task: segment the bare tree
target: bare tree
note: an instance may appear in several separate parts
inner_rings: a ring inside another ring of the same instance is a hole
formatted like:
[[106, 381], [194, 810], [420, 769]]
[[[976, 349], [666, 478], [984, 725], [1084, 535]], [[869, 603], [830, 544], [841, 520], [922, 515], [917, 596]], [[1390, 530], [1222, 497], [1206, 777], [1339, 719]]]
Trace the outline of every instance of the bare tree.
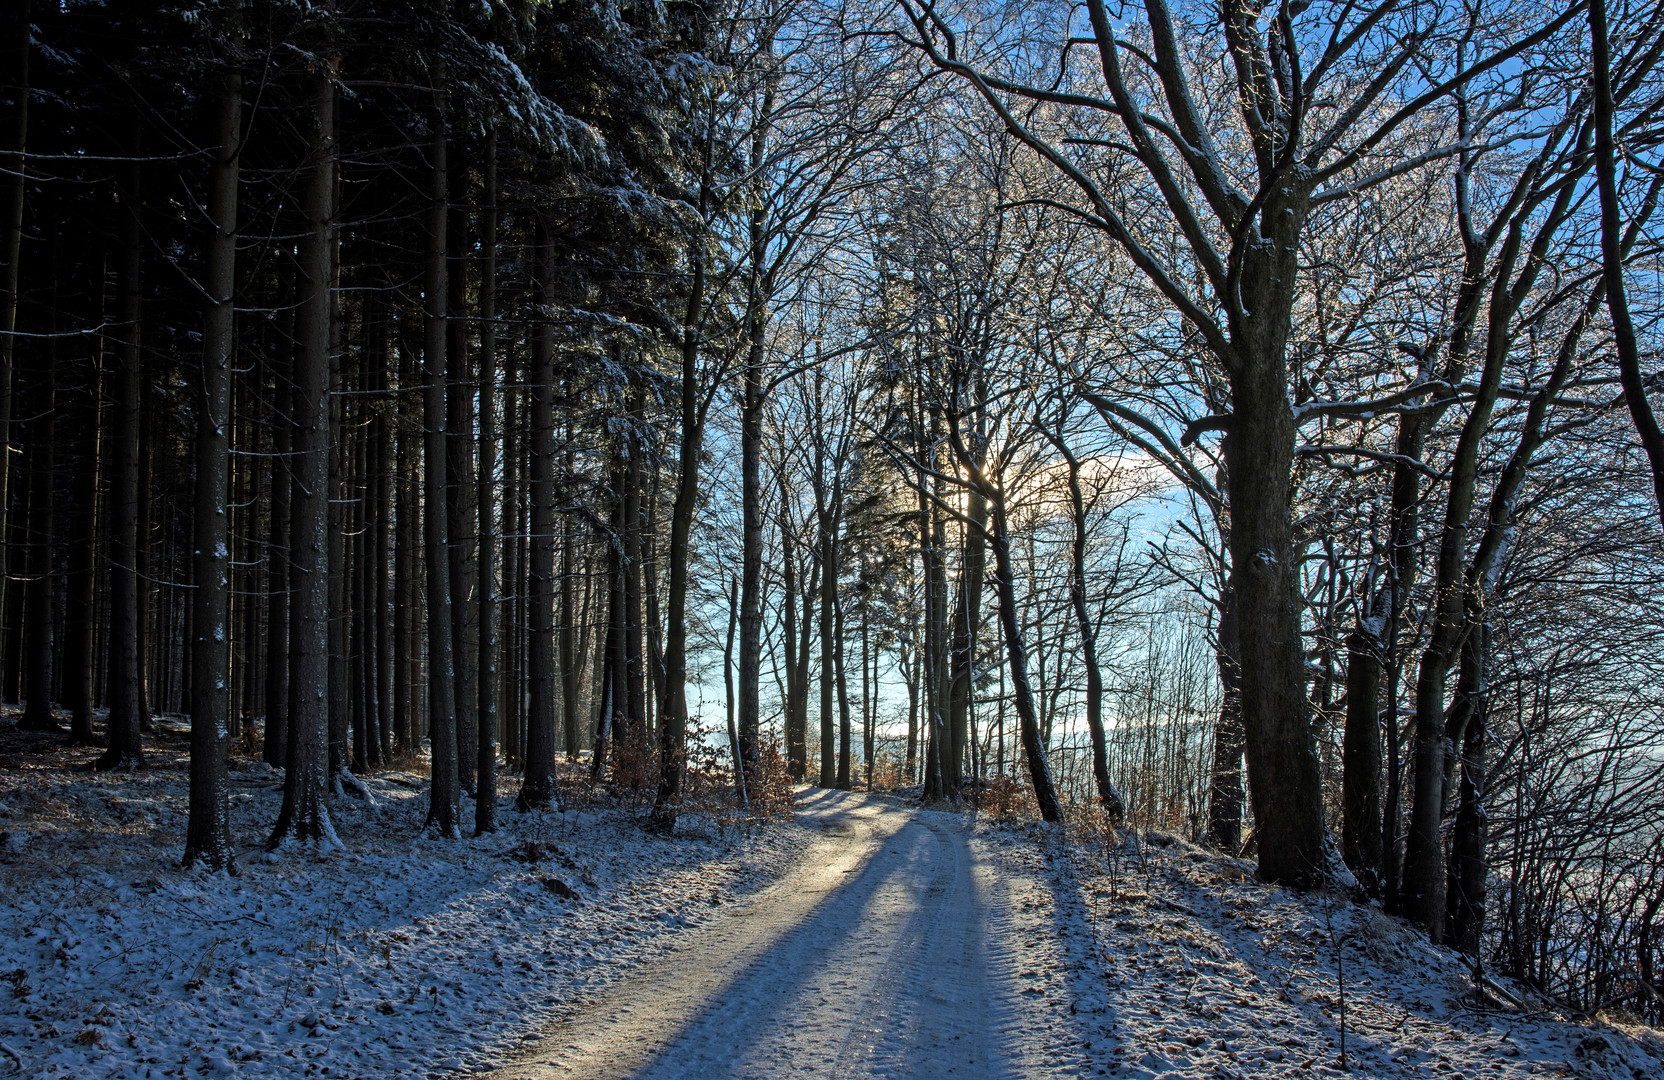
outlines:
[[[1315, 207], [1346, 200], [1390, 177], [1461, 150], [1459, 144], [1405, 149], [1394, 136], [1458, 88], [1521, 57], [1558, 34], [1576, 12], [1562, 12], [1531, 35], [1492, 35], [1495, 45], [1482, 61], [1445, 72], [1425, 63], [1429, 16], [1386, 2], [1338, 10], [1281, 8], [1273, 15], [1236, 0], [1221, 5], [1211, 26], [1185, 26], [1185, 39], [1209, 41], [1209, 52], [1231, 70], [1248, 156], [1243, 162], [1227, 158], [1199, 101], [1178, 26], [1164, 0], [1143, 4], [1151, 51], [1129, 50], [1102, 0], [1088, 0], [1087, 12], [1103, 90], [1070, 78], [1066, 65], [1044, 82], [994, 70], [961, 51], [961, 36], [931, 0], [900, 0], [913, 31], [907, 39], [939, 68], [965, 80], [999, 116], [1009, 132], [1073, 182], [1084, 204], [1066, 209], [1111, 237], [1217, 359], [1229, 380], [1231, 413], [1219, 416], [1230, 505], [1231, 586], [1240, 627], [1242, 713], [1262, 878], [1311, 885], [1328, 876], [1318, 767], [1306, 694], [1300, 588], [1291, 511], [1296, 419], [1290, 398], [1287, 347], [1298, 287], [1298, 246]], [[1150, 232], [1108, 185], [1107, 157], [1134, 169], [1139, 183], [1165, 214], [1161, 227], [1179, 238], [1184, 265], [1163, 258]], [[1043, 114], [1013, 104], [1020, 100], [1119, 123], [1125, 142], [1093, 129], [1084, 145], [1103, 148], [1099, 159], [1084, 159], [1038, 125]], [[1311, 38], [1328, 42], [1308, 71], [1299, 42]], [[1123, 51], [1140, 65], [1140, 79], [1129, 79], [1121, 68]], [[1208, 291], [1205, 299], [1186, 283], [1192, 272]], [[1072, 17], [1064, 16], [1058, 32], [1072, 37]], [[1344, 104], [1330, 110], [1315, 105], [1330, 98]]]

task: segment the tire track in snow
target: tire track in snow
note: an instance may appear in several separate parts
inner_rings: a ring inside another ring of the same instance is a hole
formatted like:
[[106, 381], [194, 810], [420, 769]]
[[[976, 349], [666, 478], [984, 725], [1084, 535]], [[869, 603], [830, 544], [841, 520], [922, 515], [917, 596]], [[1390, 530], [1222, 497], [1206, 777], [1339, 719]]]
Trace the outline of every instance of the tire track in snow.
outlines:
[[996, 1076], [1006, 1074], [995, 1058], [984, 924], [990, 915], [966, 832], [953, 816], [915, 812], [846, 795], [819, 796], [802, 816], [825, 830], [795, 871], [674, 953], [649, 965], [541, 1039], [520, 1062], [490, 1075], [496, 1080], [546, 1080], [622, 1078], [824, 1076]]

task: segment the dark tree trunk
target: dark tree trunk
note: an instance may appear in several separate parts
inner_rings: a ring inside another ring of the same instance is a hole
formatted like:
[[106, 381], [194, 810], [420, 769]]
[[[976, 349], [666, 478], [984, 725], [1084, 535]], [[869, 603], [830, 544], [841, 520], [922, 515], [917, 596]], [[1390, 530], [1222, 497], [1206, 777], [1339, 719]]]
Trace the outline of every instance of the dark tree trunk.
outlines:
[[70, 415], [75, 432], [73, 478], [71, 484], [71, 504], [67, 518], [69, 551], [67, 568], [64, 667], [64, 696], [71, 713], [71, 745], [93, 746], [94, 631], [96, 603], [98, 518], [97, 514], [100, 450], [101, 354], [96, 349], [84, 364], [85, 380], [76, 395], [76, 404]]
[[[553, 629], [555, 516], [554, 327], [547, 319], [539, 319], [533, 329], [529, 377], [531, 397], [530, 423], [531, 453], [528, 605], [530, 609], [527, 666], [529, 693], [523, 782], [516, 806], [523, 811], [548, 807], [559, 795], [554, 772], [555, 678]], [[553, 238], [546, 223], [539, 223], [537, 265], [542, 302], [550, 306], [556, 294], [553, 278]]]
[[1651, 406], [1640, 366], [1638, 344], [1629, 309], [1623, 274], [1624, 242], [1616, 175], [1616, 153], [1613, 137], [1613, 94], [1611, 85], [1606, 0], [1590, 0], [1588, 15], [1591, 34], [1595, 122], [1595, 163], [1601, 213], [1601, 247], [1607, 306], [1611, 318], [1624, 397], [1651, 469], [1657, 512], [1664, 523], [1664, 435]]
[[682, 331], [681, 354], [681, 415], [677, 486], [672, 511], [668, 550], [669, 560], [665, 673], [658, 738], [660, 781], [649, 825], [663, 834], [673, 830], [684, 787], [688, 714], [685, 691], [687, 675], [687, 601], [689, 589], [689, 547], [698, 494], [704, 418], [698, 376], [698, 362], [706, 283], [705, 253], [702, 244], [695, 243], [691, 260], [694, 269]]
[[144, 238], [141, 216], [141, 166], [135, 163], [121, 201], [125, 204], [123, 250], [119, 289], [119, 345], [115, 376], [112, 381], [114, 417], [109, 491], [109, 570], [108, 747], [96, 762], [99, 770], [142, 767], [141, 731], [143, 722], [140, 663], [137, 561], [140, 485], [140, 414], [142, 407], [142, 354], [140, 345]]
[[579, 752], [581, 719], [580, 707], [584, 656], [579, 646], [578, 609], [577, 593], [579, 572], [576, 534], [569, 524], [563, 523], [561, 538], [560, 632], [560, 650], [562, 681], [562, 728], [563, 744], [567, 760], [575, 760]]
[[[952, 752], [948, 721], [951, 684], [951, 649], [949, 618], [947, 515], [940, 510], [944, 481], [933, 479], [933, 498], [928, 507], [927, 522], [930, 529], [929, 594], [928, 616], [930, 628], [928, 656], [931, 693], [930, 729], [935, 756], [931, 771], [938, 798], [952, 795], [948, 786], [949, 758]], [[940, 427], [940, 414], [934, 414], [932, 424]]]
[[1414, 788], [1406, 846], [1402, 904], [1406, 916], [1422, 924], [1435, 944], [1441, 940], [1445, 925], [1446, 869], [1441, 827], [1445, 800], [1445, 702], [1447, 678], [1469, 629], [1466, 575], [1469, 522], [1476, 500], [1481, 445], [1498, 395], [1507, 347], [1509, 277], [1522, 240], [1518, 222], [1510, 230], [1494, 284], [1482, 374], [1450, 463], [1444, 523], [1436, 559], [1427, 644], [1418, 667], [1415, 694]]
[[[933, 524], [936, 515], [929, 491], [929, 478], [922, 467], [918, 479], [918, 513], [920, 544], [920, 577], [923, 588], [921, 619], [922, 629], [920, 676], [924, 709], [922, 730], [924, 776], [922, 783], [922, 796], [926, 802], [942, 798], [943, 790], [940, 756], [941, 704], [935, 657], [940, 647], [940, 627], [936, 618], [938, 579], [936, 564], [941, 554], [935, 544]], [[928, 444], [921, 435], [919, 452], [923, 455]]]
[[394, 739], [396, 753], [411, 754], [419, 750], [420, 730], [416, 717], [418, 702], [415, 674], [416, 662], [414, 641], [419, 520], [415, 456], [415, 420], [412, 389], [421, 383], [414, 359], [415, 351], [409, 342], [401, 342], [401, 392], [394, 406], [397, 423], [394, 478], [396, 523], [393, 580], [394, 603], [392, 611]]
[[[232, 748], [245, 749], [253, 733], [253, 718], [261, 712], [262, 693], [258, 661], [262, 611], [260, 595], [264, 591], [259, 582], [256, 528], [259, 501], [258, 476], [253, 461], [230, 461], [233, 508], [231, 514], [233, 572], [229, 614], [232, 624], [239, 626], [231, 645], [231, 716], [227, 734]], [[260, 451], [259, 431], [243, 405], [248, 391], [239, 392], [234, 369], [231, 387], [231, 443]]]
[[216, 133], [208, 195], [208, 208], [214, 231], [208, 245], [203, 285], [209, 304], [205, 314], [196, 438], [191, 695], [190, 793], [184, 865], [200, 860], [213, 870], [230, 869], [235, 863], [229, 828], [229, 781], [227, 773], [230, 655], [230, 531], [227, 517], [230, 473], [231, 369], [234, 345], [234, 307], [242, 79], [237, 71], [227, 71], [216, 104]]
[[1478, 963], [1485, 914], [1487, 817], [1486, 813], [1488, 684], [1486, 671], [1491, 643], [1491, 626], [1487, 621], [1472, 629], [1465, 644], [1459, 673], [1456, 709], [1460, 711], [1460, 769], [1447, 889], [1447, 939], [1451, 945]]
[[342, 377], [336, 357], [339, 350], [333, 342], [335, 319], [332, 299], [330, 366], [327, 376], [329, 429], [327, 435], [328, 489], [328, 684], [327, 703], [328, 719], [326, 785], [331, 796], [342, 794], [350, 781], [349, 752], [348, 622], [350, 617], [347, 569], [347, 548], [350, 514], [346, 498], [346, 477], [352, 466], [349, 446], [345, 442], [347, 400], [341, 396]]
[[1241, 708], [1241, 656], [1234, 597], [1227, 572], [1221, 590], [1215, 659], [1221, 691], [1220, 707], [1215, 726], [1212, 763], [1210, 770], [1209, 835], [1216, 847], [1234, 854], [1242, 848], [1243, 770], [1244, 739]]
[[1070, 591], [1081, 644], [1081, 659], [1086, 675], [1086, 717], [1093, 752], [1093, 773], [1097, 784], [1100, 801], [1111, 820], [1117, 821], [1125, 815], [1125, 805], [1119, 792], [1115, 789], [1108, 772], [1107, 739], [1102, 717], [1103, 684], [1096, 651], [1096, 631], [1087, 603], [1086, 579], [1087, 527], [1086, 507], [1080, 481], [1080, 463], [1062, 439], [1061, 424], [1058, 433], [1049, 437], [1064, 457], [1068, 470], [1068, 481], [1073, 528]]
[[274, 848], [292, 838], [308, 845], [337, 846], [324, 799], [327, 762], [329, 607], [328, 579], [329, 383], [333, 304], [329, 293], [334, 271], [335, 111], [334, 60], [318, 64], [308, 84], [314, 129], [302, 200], [304, 224], [297, 269], [296, 351], [292, 392], [291, 529], [289, 564], [291, 572], [288, 749], [283, 804], [267, 845]]
[[[151, 538], [153, 501], [152, 496], [157, 449], [155, 435], [155, 406], [147, 402], [140, 406], [139, 481], [135, 547], [133, 555], [137, 590], [137, 623], [139, 630], [137, 645], [139, 678], [137, 699], [141, 728], [145, 733], [154, 729], [150, 690], [156, 656], [152, 640], [160, 636], [159, 628], [153, 620], [154, 579]], [[147, 378], [141, 382], [141, 399], [154, 396], [154, 389]]]
[[817, 784], [824, 789], [836, 786], [836, 737], [834, 709], [836, 669], [836, 651], [834, 645], [835, 619], [839, 573], [835, 529], [835, 510], [828, 495], [826, 439], [822, 403], [824, 392], [821, 373], [816, 370], [816, 438], [814, 483], [817, 507], [818, 559], [821, 579], [819, 621], [820, 652], [819, 717], [820, 739], [820, 768]]
[[[55, 638], [54, 495], [54, 466], [56, 435], [55, 368], [58, 341], [54, 338], [36, 374], [26, 403], [32, 414], [28, 423], [28, 506], [26, 518], [26, 573], [23, 648], [23, 697], [25, 705], [18, 727], [24, 731], [55, 732], [62, 730], [52, 711], [52, 663]], [[60, 260], [55, 255], [49, 262], [55, 271]]]
[[740, 603], [739, 598], [739, 583], [737, 579], [732, 582], [729, 593], [729, 618], [724, 651], [724, 677], [726, 696], [726, 720], [734, 776], [736, 801], [742, 806], [749, 805], [745, 775], [746, 771], [740, 745], [740, 739], [735, 715], [736, 705], [733, 666], [733, 658]]
[[[908, 694], [908, 721], [903, 768], [908, 784], [916, 778], [918, 765], [918, 730], [921, 683], [921, 665], [922, 649], [916, 640], [907, 653], [903, 654], [902, 666]], [[999, 706], [1003, 713], [1003, 699]]]
[[[19, 303], [21, 244], [26, 194], [28, 188], [27, 165], [28, 104], [30, 95], [31, 25], [31, 0], [20, 0], [14, 7], [16, 24], [11, 126], [8, 143], [4, 231], [1, 241], [5, 260], [4, 274], [0, 279], [0, 545], [6, 542], [10, 500], [9, 461], [12, 436], [15, 335]], [[6, 567], [0, 563], [0, 610], [4, 610]]]
[[863, 604], [861, 628], [862, 699], [862, 757], [866, 787], [870, 792], [872, 785], [875, 753], [876, 719], [877, 710], [873, 692], [878, 682], [876, 653], [871, 650], [870, 633], [870, 607]]
[[969, 740], [969, 721], [973, 692], [973, 677], [977, 647], [977, 632], [981, 616], [981, 597], [986, 575], [986, 499], [975, 491], [967, 493], [967, 525], [964, 531], [963, 561], [960, 572], [958, 595], [954, 614], [949, 659], [951, 674], [949, 684], [945, 747], [942, 765], [944, 793], [950, 797], [957, 796], [961, 787], [963, 767]]
[[[738, 667], [737, 732], [739, 751], [745, 770], [752, 770], [757, 762], [760, 727], [760, 687], [762, 636], [762, 559], [763, 520], [761, 466], [763, 386], [762, 373], [763, 331], [759, 314], [753, 312], [750, 349], [744, 380], [741, 425], [742, 533], [742, 567], [738, 619]], [[787, 607], [794, 602], [788, 588]]]
[[[519, 395], [511, 388], [519, 382], [511, 348], [505, 342], [501, 357], [503, 389], [501, 399], [503, 442], [501, 458], [503, 474], [498, 531], [501, 568], [498, 611], [498, 729], [501, 735], [504, 764], [517, 769], [524, 762], [524, 744], [519, 725], [519, 697], [523, 693], [519, 678], [518, 630], [524, 621], [519, 617], [523, 602], [518, 555], [522, 529], [517, 516], [521, 499], [520, 470], [522, 443], [520, 432]], [[500, 603], [506, 597], [506, 610]]]
[[[643, 475], [638, 427], [621, 443], [622, 488], [618, 505], [621, 517], [619, 534], [622, 542], [622, 616], [620, 626], [623, 636], [622, 672], [625, 692], [620, 697], [624, 718], [620, 735], [640, 758], [645, 760], [648, 742], [645, 678], [644, 631], [642, 620], [642, 583], [643, 557], [641, 533], [643, 515], [641, 494]], [[639, 403], [633, 411], [640, 412]]]
[[841, 599], [835, 606], [833, 643], [835, 658], [835, 672], [839, 714], [837, 780], [837, 789], [850, 790], [852, 786], [852, 726], [845, 658], [846, 635], [844, 621], [844, 606]]
[[1342, 856], [1368, 893], [1378, 895], [1382, 837], [1380, 699], [1382, 670], [1379, 640], [1360, 626], [1347, 639], [1347, 707], [1343, 747]]
[[989, 493], [993, 531], [991, 539], [995, 557], [995, 572], [1001, 619], [1021, 736], [1036, 801], [1045, 822], [1060, 822], [1062, 816], [1036, 717], [1027, 675], [1026, 660], [1017, 614], [1014, 573], [1011, 560], [1003, 492], [997, 491]]
[[1379, 871], [1380, 892], [1386, 912], [1397, 914], [1401, 903], [1401, 862], [1399, 854], [1402, 782], [1401, 749], [1398, 702], [1403, 668], [1398, 638], [1417, 570], [1421, 495], [1420, 474], [1408, 463], [1420, 460], [1431, 420], [1426, 412], [1401, 416], [1394, 451], [1400, 460], [1395, 463], [1392, 480], [1388, 542], [1388, 607], [1383, 645], [1386, 668], [1386, 688], [1382, 727], [1385, 744], [1385, 787], [1382, 812]]
[[801, 782], [807, 771], [806, 733], [807, 699], [807, 679], [810, 615], [805, 609], [800, 620], [798, 604], [808, 604], [807, 598], [812, 589], [800, 592], [797, 574], [798, 564], [785, 469], [782, 465], [777, 478], [780, 488], [780, 524], [785, 595], [783, 602], [784, 635], [785, 639], [787, 700], [784, 704], [784, 733], [788, 775]]
[[[1229, 542], [1232, 587], [1238, 620], [1242, 688], [1240, 698], [1249, 785], [1259, 855], [1259, 876], [1267, 881], [1300, 886], [1318, 885], [1327, 878], [1320, 780], [1305, 689], [1305, 654], [1300, 632], [1301, 595], [1294, 555], [1291, 514], [1294, 425], [1287, 390], [1282, 342], [1256, 342], [1232, 380], [1234, 421], [1224, 440], [1231, 519]], [[1287, 322], [1275, 316], [1277, 301], [1269, 296], [1246, 299], [1258, 324], [1263, 308], [1280, 339]], [[1249, 275], [1293, 274], [1293, 267], [1278, 264], [1245, 271], [1244, 294]]]
[[[395, 457], [392, 415], [394, 406], [387, 401], [377, 408], [372, 426], [376, 466], [371, 482], [373, 495], [369, 516], [374, 535], [371, 569], [373, 587], [370, 598], [374, 623], [376, 696], [378, 707], [379, 758], [382, 764], [390, 764], [394, 751], [394, 695], [395, 669], [393, 599], [389, 578], [391, 569], [393, 516], [397, 514], [397, 498], [393, 472]], [[392, 366], [390, 325], [381, 326], [383, 364], [376, 374], [376, 386], [383, 392], [390, 391]]]
[[[288, 562], [290, 539], [290, 513], [292, 486], [292, 352], [285, 344], [293, 339], [292, 317], [276, 336], [279, 343], [273, 373], [271, 421], [273, 452], [270, 462], [270, 518], [266, 551], [268, 604], [267, 669], [263, 732], [263, 761], [275, 767], [288, 767], [290, 572]], [[289, 289], [281, 290], [286, 309], [294, 311]]]
[[497, 601], [495, 551], [498, 542], [493, 511], [493, 481], [496, 468], [496, 410], [497, 350], [496, 332], [497, 136], [494, 127], [487, 135], [484, 147], [484, 203], [482, 210], [479, 303], [480, 337], [479, 370], [479, 426], [476, 504], [478, 516], [478, 712], [475, 835], [496, 831], [498, 717], [497, 712], [498, 682]]
[[450, 617], [451, 621], [458, 783], [461, 790], [473, 793], [477, 754], [476, 623], [478, 601], [473, 537], [476, 519], [474, 471], [473, 404], [475, 387], [469, 354], [467, 308], [468, 222], [467, 148], [461, 133], [467, 130], [466, 118], [459, 113], [454, 122], [455, 136], [448, 160], [450, 207], [447, 234], [447, 289], [446, 488], [447, 553], [451, 591]]
[[[424, 286], [425, 291], [423, 425], [423, 510], [427, 619], [429, 741], [432, 766], [428, 820], [442, 838], [459, 838], [460, 796], [451, 607], [452, 603], [447, 526], [447, 469], [446, 402], [449, 367], [447, 359], [447, 221], [449, 212], [446, 119], [442, 103], [429, 112], [429, 148], [430, 184]], [[442, 90], [434, 93], [442, 102]]]
[[[373, 514], [372, 489], [380, 469], [379, 444], [372, 404], [358, 408], [360, 418], [355, 426], [354, 450], [355, 468], [351, 584], [353, 594], [350, 626], [353, 638], [351, 650], [357, 719], [353, 724], [354, 771], [367, 772], [380, 765], [380, 716], [376, 625], [380, 618], [374, 604], [374, 587], [376, 531], [370, 520]], [[375, 386], [375, 370], [384, 370], [388, 360], [385, 335], [379, 320], [367, 313], [365, 317], [366, 360], [359, 384], [366, 391]]]
[[[626, 644], [625, 613], [626, 595], [623, 535], [624, 501], [620, 490], [626, 473], [615, 452], [609, 479], [611, 509], [608, 526], [602, 538], [607, 552], [607, 612], [602, 648], [602, 685], [591, 774], [597, 779], [604, 778], [610, 758], [617, 758], [619, 747], [629, 745], [628, 696], [625, 659]], [[634, 784], [636, 777], [618, 777], [627, 783]]]

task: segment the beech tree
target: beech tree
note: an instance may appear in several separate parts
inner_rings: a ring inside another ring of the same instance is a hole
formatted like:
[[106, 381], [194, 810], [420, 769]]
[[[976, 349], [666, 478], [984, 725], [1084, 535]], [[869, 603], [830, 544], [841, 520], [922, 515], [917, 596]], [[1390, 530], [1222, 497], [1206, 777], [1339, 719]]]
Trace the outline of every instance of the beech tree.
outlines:
[[[1058, 69], [1058, 88], [985, 65], [963, 50], [951, 17], [931, 4], [903, 1], [913, 44], [936, 65], [972, 85], [1016, 138], [1073, 181], [1083, 201], [1071, 211], [1110, 235], [1217, 359], [1231, 385], [1230, 413], [1210, 422], [1224, 429], [1223, 452], [1232, 513], [1229, 533], [1250, 789], [1260, 841], [1260, 874], [1273, 882], [1316, 883], [1328, 875], [1317, 765], [1306, 696], [1291, 512], [1296, 417], [1290, 400], [1286, 348], [1297, 294], [1297, 248], [1315, 207], [1359, 195], [1395, 175], [1461, 151], [1461, 143], [1410, 148], [1405, 128], [1452, 93], [1550, 41], [1573, 19], [1575, 11], [1558, 12], [1533, 33], [1515, 36], [1499, 21], [1470, 28], [1469, 34], [1486, 45], [1482, 60], [1435, 56], [1426, 49], [1438, 17], [1386, 3], [1342, 10], [1282, 10], [1270, 18], [1250, 6], [1227, 4], [1211, 19], [1185, 26], [1191, 40], [1205, 31], [1215, 53], [1232, 65], [1248, 160], [1227, 159], [1199, 104], [1173, 12], [1160, 1], [1144, 4], [1154, 84], [1126, 77], [1117, 30], [1103, 3], [1088, 3], [1089, 31], [1098, 56], [1098, 88], [1075, 80], [1066, 64]], [[1065, 153], [1061, 140], [1011, 104], [1024, 99], [1118, 122], [1130, 144], [1113, 144], [1094, 132], [1086, 145], [1127, 146], [1124, 154], [1182, 239], [1185, 265], [1168, 263], [1097, 177], [1100, 164]], [[1308, 38], [1327, 41], [1308, 70], [1301, 44]], [[1192, 269], [1208, 291], [1204, 301], [1189, 285]], [[1341, 85], [1360, 69], [1374, 73], [1358, 84]], [[1390, 110], [1379, 107], [1389, 93], [1404, 104]], [[1057, 33], [1072, 34], [1071, 16], [1061, 19]], [[1312, 107], [1333, 97], [1335, 108]]]

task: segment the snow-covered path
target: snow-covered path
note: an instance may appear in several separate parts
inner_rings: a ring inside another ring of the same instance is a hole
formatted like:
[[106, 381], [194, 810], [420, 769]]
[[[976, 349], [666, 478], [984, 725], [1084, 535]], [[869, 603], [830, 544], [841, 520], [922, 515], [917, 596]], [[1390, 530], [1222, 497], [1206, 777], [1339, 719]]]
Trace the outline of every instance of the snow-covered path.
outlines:
[[[1166, 838], [1159, 849], [1129, 842], [1108, 859], [1048, 829], [1000, 824], [846, 793], [805, 791], [798, 821], [815, 835], [802, 856], [769, 887], [740, 901], [579, 1006], [489, 1080], [687, 1080], [878, 1077], [893, 1079], [1097, 1077], [1202, 1080], [1358, 1075], [1410, 1079], [1442, 1070], [1462, 1077], [1557, 1075], [1597, 1080], [1644, 1080], [1663, 1075], [1657, 1034], [1566, 1021], [1543, 1009], [1526, 1014], [1475, 1012], [1461, 1001], [1468, 974], [1460, 957], [1428, 945], [1413, 928], [1336, 897], [1296, 894], [1254, 883], [1249, 866]], [[1346, 952], [1348, 1063], [1340, 1062], [1336, 949]]]
[[799, 818], [820, 834], [794, 870], [665, 957], [645, 966], [533, 1046], [522, 1061], [493, 1075], [498, 1080], [709, 1077], [1035, 1076], [1037, 1064], [1021, 1061], [1024, 1040], [1011, 1038], [1017, 975], [1006, 942], [1003, 882], [975, 852], [971, 832], [960, 815], [913, 810], [840, 792], [815, 792], [802, 805]]

